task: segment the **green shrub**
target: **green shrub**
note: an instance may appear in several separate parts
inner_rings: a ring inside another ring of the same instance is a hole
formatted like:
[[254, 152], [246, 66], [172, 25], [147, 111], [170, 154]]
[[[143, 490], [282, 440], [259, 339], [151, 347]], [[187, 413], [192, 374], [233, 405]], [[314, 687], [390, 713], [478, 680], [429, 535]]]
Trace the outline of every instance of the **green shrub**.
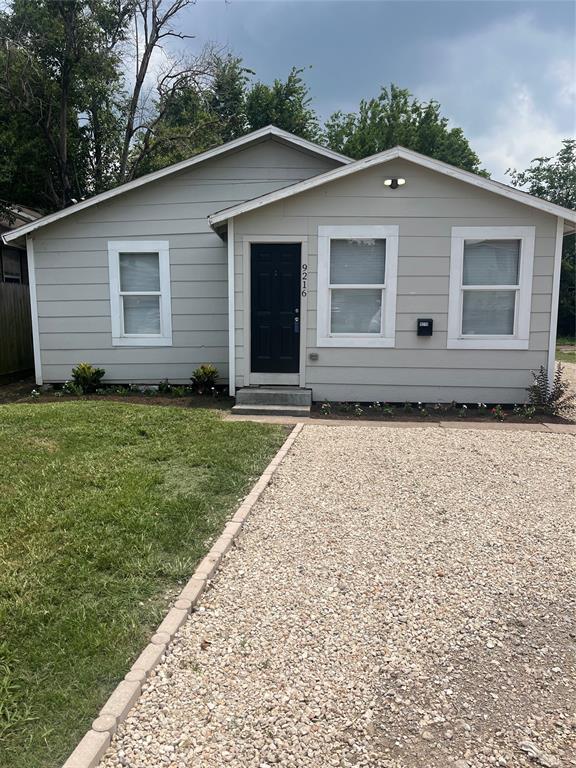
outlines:
[[171, 393], [173, 388], [167, 378], [159, 382], [158, 389], [158, 393], [163, 394], [169, 394]]
[[209, 363], [207, 364], [203, 364], [194, 371], [191, 378], [194, 387], [199, 394], [211, 393], [215, 391], [215, 386], [219, 375], [218, 370], [213, 364]]
[[570, 384], [564, 379], [563, 366], [558, 362], [553, 380], [550, 385], [547, 371], [544, 366], [540, 366], [538, 373], [532, 371], [533, 381], [532, 385], [528, 388], [529, 402], [536, 410], [548, 415], [559, 416], [568, 414], [576, 408], [576, 393], [570, 391]]
[[83, 394], [94, 393], [99, 387], [102, 379], [105, 374], [105, 370], [101, 368], [96, 368], [90, 364], [85, 362], [81, 362], [76, 367], [72, 369], [72, 377], [73, 381], [81, 390]]

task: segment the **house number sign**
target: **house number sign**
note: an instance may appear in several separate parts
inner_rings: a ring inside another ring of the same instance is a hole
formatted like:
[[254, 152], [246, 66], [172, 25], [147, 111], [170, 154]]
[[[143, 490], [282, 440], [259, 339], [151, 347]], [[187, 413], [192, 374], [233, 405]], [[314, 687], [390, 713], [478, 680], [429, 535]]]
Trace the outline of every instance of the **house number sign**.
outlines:
[[308, 266], [305, 262], [302, 265], [302, 285], [301, 296], [306, 298], [307, 294], [307, 286], [308, 270]]

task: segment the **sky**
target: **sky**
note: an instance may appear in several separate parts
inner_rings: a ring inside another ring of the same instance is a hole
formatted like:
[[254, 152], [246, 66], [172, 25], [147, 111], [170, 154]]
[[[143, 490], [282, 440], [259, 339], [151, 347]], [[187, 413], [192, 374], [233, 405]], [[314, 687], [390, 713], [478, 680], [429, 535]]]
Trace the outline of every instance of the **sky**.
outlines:
[[569, 0], [276, 0], [199, 0], [178, 16], [178, 31], [196, 36], [185, 45], [198, 49], [208, 43], [229, 47], [264, 82], [286, 77], [292, 66], [305, 67], [314, 107], [323, 120], [336, 110], [355, 111], [361, 98], [376, 96], [382, 85], [394, 84], [408, 89], [421, 100], [436, 99], [452, 125], [462, 127], [472, 146], [494, 178], [505, 181], [507, 168], [526, 168], [534, 157], [556, 154], [563, 138], [576, 137], [576, 2]]

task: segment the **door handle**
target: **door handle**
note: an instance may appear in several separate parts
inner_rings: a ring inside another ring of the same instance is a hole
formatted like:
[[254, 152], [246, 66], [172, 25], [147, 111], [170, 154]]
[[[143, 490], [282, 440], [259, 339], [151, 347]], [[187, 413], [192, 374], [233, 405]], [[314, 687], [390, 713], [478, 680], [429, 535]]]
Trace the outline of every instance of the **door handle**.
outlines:
[[300, 320], [299, 316], [296, 315], [294, 318], [294, 332], [295, 334], [299, 334], [300, 330]]

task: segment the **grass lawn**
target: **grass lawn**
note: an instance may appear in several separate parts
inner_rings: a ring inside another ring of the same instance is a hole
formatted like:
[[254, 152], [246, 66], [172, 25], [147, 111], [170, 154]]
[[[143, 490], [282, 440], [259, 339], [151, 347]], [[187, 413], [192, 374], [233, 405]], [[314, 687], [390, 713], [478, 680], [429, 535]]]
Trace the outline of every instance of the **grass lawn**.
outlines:
[[166, 610], [168, 599], [191, 572], [237, 503], [286, 437], [282, 427], [253, 423], [225, 423], [215, 411], [115, 403], [63, 402], [44, 404], [0, 405], [0, 768], [52, 768], [61, 764], [94, 718], [112, 689], [126, 672]]
[[562, 362], [576, 363], [576, 339], [572, 337], [558, 337], [556, 347], [556, 360]]

